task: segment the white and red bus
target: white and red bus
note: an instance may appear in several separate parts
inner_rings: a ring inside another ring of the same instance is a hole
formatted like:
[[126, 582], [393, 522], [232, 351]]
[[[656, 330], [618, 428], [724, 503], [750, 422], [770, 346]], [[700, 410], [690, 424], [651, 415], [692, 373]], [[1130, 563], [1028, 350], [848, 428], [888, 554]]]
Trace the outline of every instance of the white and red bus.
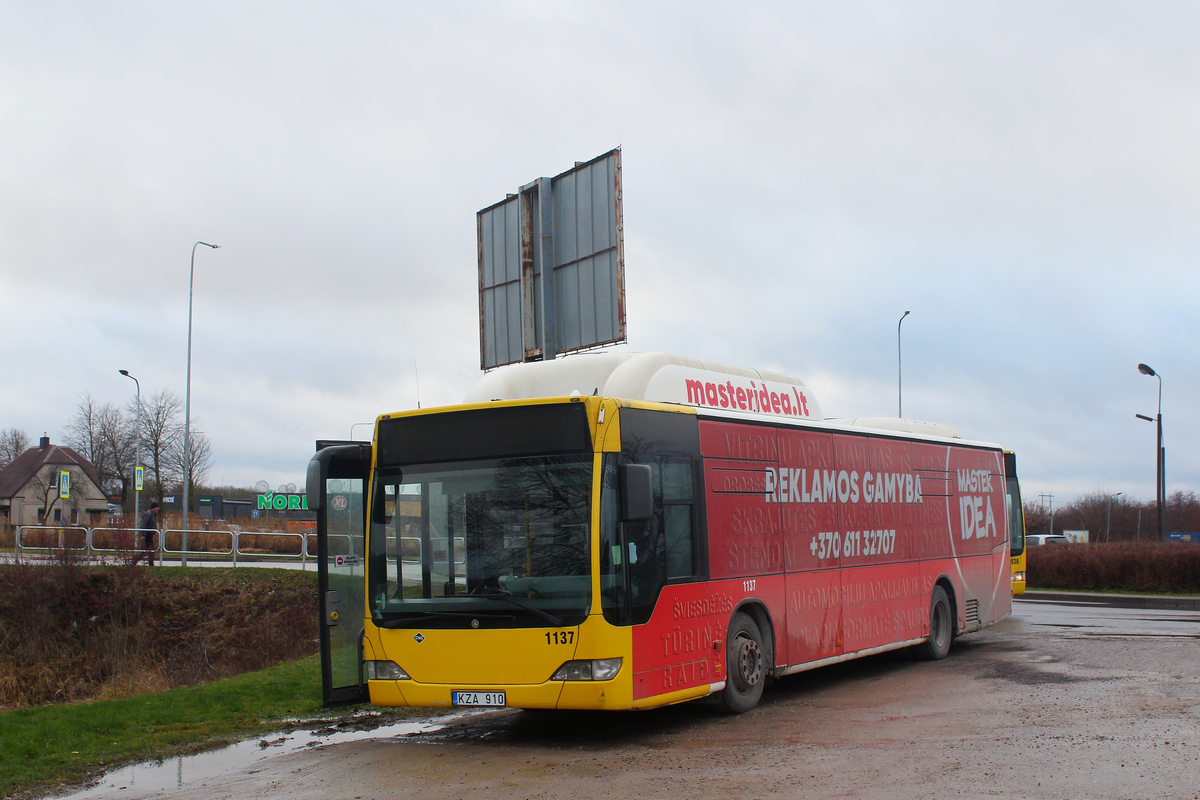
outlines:
[[375, 705], [612, 709], [649, 708], [706, 697], [731, 713], [754, 708], [768, 679], [906, 646], [933, 660], [946, 657], [954, 637], [992, 624], [1010, 614], [1012, 593], [1003, 453], [997, 445], [965, 441], [949, 426], [894, 419], [825, 419], [812, 392], [797, 378], [659, 353], [602, 353], [503, 368], [484, 376], [462, 405], [379, 416], [371, 444], [338, 444], [319, 450], [309, 467], [309, 504], [319, 510], [327, 702], [368, 696]]

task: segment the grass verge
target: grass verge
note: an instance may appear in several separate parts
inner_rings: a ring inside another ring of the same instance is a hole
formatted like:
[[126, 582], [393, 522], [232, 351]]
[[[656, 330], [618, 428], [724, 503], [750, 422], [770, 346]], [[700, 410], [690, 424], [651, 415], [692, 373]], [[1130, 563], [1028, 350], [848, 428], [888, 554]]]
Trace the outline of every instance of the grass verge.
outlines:
[[[326, 722], [356, 713], [354, 707], [326, 711], [321, 708], [319, 657], [314, 656], [211, 683], [119, 699], [0, 711], [0, 797], [22, 797], [59, 791], [129, 763], [189, 753], [291, 727], [296, 719]], [[380, 714], [380, 725], [404, 717], [406, 712]]]

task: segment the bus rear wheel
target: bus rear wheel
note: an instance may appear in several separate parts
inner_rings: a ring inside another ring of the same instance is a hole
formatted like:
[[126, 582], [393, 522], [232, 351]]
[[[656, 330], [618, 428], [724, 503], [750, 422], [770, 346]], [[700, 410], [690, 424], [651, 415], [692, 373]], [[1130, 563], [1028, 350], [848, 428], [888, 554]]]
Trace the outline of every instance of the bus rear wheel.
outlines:
[[718, 707], [725, 713], [741, 714], [751, 710], [757, 706], [764, 688], [766, 673], [762, 636], [757, 624], [748, 614], [738, 612], [731, 620], [726, 641], [726, 682], [718, 701]]
[[954, 626], [948, 596], [942, 586], [935, 586], [932, 593], [930, 604], [929, 635], [927, 641], [917, 646], [917, 655], [926, 660], [939, 660], [945, 658], [949, 652], [954, 630]]

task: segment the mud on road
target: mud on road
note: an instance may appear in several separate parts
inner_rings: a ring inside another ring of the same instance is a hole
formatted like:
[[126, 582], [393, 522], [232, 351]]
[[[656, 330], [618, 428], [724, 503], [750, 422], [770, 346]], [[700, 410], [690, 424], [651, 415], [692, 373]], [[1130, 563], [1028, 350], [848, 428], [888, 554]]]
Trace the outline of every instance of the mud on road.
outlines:
[[[224, 798], [438, 798], [662, 798], [672, 800], [727, 800], [731, 798], [921, 798], [940, 797], [1107, 798], [1200, 798], [1200, 642], [1188, 636], [1078, 636], [1022, 618], [1019, 604], [1015, 617], [990, 630], [959, 639], [946, 661], [922, 663], [897, 653], [788, 677], [771, 686], [758, 710], [736, 717], [721, 716], [701, 704], [637, 713], [490, 712], [455, 718], [439, 730], [410, 736], [320, 745], [256, 762], [253, 768], [170, 791], [169, 796], [194, 800]], [[130, 788], [110, 796], [142, 797]]]

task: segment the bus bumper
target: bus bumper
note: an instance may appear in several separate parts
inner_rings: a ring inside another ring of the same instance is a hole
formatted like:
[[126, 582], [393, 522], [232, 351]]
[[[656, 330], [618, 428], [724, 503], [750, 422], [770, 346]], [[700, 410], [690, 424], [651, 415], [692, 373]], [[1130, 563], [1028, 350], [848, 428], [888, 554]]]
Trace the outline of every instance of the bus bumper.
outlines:
[[554, 681], [533, 685], [487, 685], [433, 684], [404, 680], [373, 680], [368, 682], [371, 704], [378, 706], [393, 707], [400, 706], [453, 708], [453, 692], [471, 691], [478, 692], [505, 692], [506, 707], [534, 709], [629, 709], [633, 707], [632, 692], [627, 682], [618, 678], [608, 681]]

